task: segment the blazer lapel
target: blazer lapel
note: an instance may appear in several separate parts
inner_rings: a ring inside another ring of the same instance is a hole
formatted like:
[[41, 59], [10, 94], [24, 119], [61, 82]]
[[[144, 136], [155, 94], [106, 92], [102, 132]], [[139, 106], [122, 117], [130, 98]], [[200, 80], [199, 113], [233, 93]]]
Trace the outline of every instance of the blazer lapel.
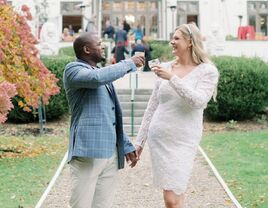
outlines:
[[114, 93], [112, 87], [111, 89], [112, 85], [110, 84], [105, 84], [105, 86], [109, 93], [114, 103]]

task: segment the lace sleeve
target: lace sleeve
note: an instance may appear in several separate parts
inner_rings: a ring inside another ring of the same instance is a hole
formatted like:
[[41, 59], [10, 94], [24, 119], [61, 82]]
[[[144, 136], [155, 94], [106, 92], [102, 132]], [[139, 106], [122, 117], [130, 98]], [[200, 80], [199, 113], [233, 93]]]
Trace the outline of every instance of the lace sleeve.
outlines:
[[170, 79], [169, 83], [174, 90], [186, 101], [194, 108], [205, 108], [212, 96], [214, 91], [215, 91], [217, 86], [219, 75], [218, 70], [213, 66], [209, 64], [210, 65], [206, 64], [208, 65], [205, 65], [206, 69], [205, 68], [204, 73], [198, 82], [196, 88], [191, 88], [186, 84], [184, 80], [175, 75]]
[[161, 82], [160, 78], [159, 80], [156, 81], [155, 87], [150, 98], [142, 120], [141, 126], [138, 133], [135, 144], [141, 146], [143, 148], [147, 139], [148, 129], [152, 118], [154, 113], [157, 108], [158, 104], [158, 100], [157, 96], [159, 87]]

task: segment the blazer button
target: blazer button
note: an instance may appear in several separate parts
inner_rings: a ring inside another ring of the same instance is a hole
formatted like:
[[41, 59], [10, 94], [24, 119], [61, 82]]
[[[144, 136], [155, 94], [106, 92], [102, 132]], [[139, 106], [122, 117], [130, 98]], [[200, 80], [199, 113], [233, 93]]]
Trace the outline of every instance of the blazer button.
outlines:
[[114, 121], [113, 125], [115, 126], [116, 124]]
[[112, 107], [112, 110], [115, 110], [115, 107]]

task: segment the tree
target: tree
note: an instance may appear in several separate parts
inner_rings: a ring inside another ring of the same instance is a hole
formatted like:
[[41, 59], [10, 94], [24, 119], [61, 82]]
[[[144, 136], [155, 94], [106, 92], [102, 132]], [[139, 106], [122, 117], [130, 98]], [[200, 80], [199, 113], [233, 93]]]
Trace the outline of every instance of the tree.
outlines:
[[27, 6], [23, 5], [21, 9], [21, 13], [14, 11], [12, 7], [6, 3], [6, 0], [0, 0], [0, 11], [1, 15], [0, 20], [0, 93], [0, 122], [4, 121], [8, 111], [13, 107], [9, 100], [16, 94], [21, 98], [18, 104], [26, 111], [32, 111], [33, 109], [37, 109], [40, 103], [40, 98], [42, 98], [44, 103], [48, 105], [49, 98], [59, 92], [59, 88], [56, 84], [58, 80], [44, 65], [38, 57], [38, 51], [35, 45], [37, 42], [36, 38], [32, 35], [30, 28], [27, 23], [27, 20], [31, 20], [32, 16]]

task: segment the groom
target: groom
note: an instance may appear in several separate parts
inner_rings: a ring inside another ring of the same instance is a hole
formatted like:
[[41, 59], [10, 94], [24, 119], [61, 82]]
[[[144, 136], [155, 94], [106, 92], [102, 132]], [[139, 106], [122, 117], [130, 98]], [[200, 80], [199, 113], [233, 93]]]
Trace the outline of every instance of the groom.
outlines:
[[123, 131], [122, 120], [122, 111], [114, 88], [112, 82], [117, 79], [131, 72], [135, 71], [144, 64], [144, 57], [138, 55], [114, 65], [101, 68], [97, 68], [97, 63], [103, 59], [104, 53], [100, 39], [92, 33], [83, 33], [75, 40], [73, 45], [77, 60], [68, 64], [65, 68], [64, 73], [64, 85], [71, 113], [71, 119], [69, 149], [68, 161], [70, 165], [72, 186], [70, 204], [71, 208], [107, 208], [111, 207], [113, 197], [117, 181], [117, 177], [118, 169], [124, 168], [124, 155], [132, 168], [136, 165], [138, 158], [135, 149], [126, 136]]

